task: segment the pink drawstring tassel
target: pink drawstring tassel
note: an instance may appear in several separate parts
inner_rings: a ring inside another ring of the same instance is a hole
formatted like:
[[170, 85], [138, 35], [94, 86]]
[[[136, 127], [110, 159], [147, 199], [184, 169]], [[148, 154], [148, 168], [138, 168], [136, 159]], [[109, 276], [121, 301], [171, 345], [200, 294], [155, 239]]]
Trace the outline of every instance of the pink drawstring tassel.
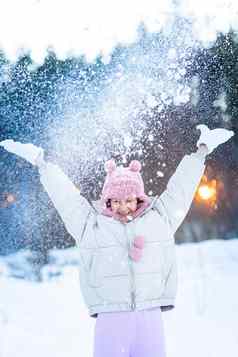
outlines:
[[136, 260], [136, 262], [140, 260], [142, 256], [142, 251], [141, 249], [134, 246], [130, 249], [129, 254], [129, 255], [135, 262]]
[[142, 236], [136, 236], [133, 243], [133, 247], [130, 249], [129, 254], [130, 258], [137, 262], [141, 259], [144, 246], [144, 237]]
[[134, 243], [133, 243], [135, 247], [142, 249], [144, 248], [144, 236], [136, 236], [134, 240]]

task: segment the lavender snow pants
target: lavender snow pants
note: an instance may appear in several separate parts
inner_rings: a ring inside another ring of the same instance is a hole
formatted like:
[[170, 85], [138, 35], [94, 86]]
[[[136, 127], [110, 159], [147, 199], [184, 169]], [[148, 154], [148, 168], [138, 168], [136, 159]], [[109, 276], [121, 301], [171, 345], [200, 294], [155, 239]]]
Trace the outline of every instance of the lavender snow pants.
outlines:
[[156, 308], [154, 309], [125, 312], [117, 312], [99, 313], [96, 322], [94, 340], [94, 357], [165, 357], [165, 344], [164, 331], [162, 317], [162, 313], [160, 308]]

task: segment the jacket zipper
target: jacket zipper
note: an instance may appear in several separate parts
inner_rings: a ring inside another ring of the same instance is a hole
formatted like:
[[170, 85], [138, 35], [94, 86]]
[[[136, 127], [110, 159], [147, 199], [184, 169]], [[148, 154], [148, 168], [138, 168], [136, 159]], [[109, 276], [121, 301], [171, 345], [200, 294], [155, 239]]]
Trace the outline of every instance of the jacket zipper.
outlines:
[[[128, 255], [129, 268], [130, 272], [131, 288], [131, 305], [130, 303], [131, 310], [135, 310], [136, 306], [135, 297], [135, 292], [134, 285], [135, 281], [134, 276], [134, 272], [132, 264], [132, 261], [130, 261], [130, 257]], [[128, 245], [128, 249], [130, 249], [130, 243], [126, 230], [126, 226], [124, 226], [125, 232], [127, 239]]]

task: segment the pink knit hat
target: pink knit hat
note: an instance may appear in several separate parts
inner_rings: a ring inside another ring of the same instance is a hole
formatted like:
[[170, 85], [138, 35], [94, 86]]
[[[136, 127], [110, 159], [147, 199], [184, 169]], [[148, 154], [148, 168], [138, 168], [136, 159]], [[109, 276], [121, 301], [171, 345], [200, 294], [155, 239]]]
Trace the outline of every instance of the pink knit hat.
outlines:
[[135, 197], [147, 202], [149, 201], [149, 197], [145, 194], [144, 189], [144, 185], [143, 180], [140, 173], [141, 165], [139, 161], [135, 160], [131, 161], [128, 167], [117, 167], [115, 161], [112, 159], [105, 163], [105, 169], [107, 174], [102, 191], [102, 195], [101, 197], [102, 203], [106, 203], [108, 199], [126, 199], [130, 196]]

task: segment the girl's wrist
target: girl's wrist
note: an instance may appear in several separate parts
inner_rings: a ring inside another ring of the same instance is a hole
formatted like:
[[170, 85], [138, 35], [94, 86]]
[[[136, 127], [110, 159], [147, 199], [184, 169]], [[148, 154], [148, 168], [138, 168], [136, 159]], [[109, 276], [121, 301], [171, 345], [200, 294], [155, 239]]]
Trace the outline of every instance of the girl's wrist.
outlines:
[[208, 154], [209, 150], [206, 144], [204, 143], [200, 143], [202, 144], [199, 144], [197, 152], [201, 154], [206, 155]]

